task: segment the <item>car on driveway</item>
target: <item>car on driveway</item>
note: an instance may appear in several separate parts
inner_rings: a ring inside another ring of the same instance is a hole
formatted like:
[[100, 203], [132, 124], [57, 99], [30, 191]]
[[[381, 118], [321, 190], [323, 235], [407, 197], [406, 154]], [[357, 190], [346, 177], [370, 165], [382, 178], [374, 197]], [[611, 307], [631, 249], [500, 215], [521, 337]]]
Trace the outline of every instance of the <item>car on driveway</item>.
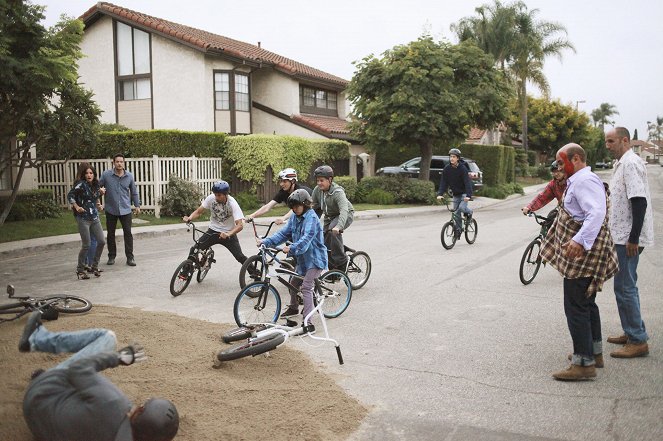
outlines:
[[610, 162], [596, 162], [594, 168], [597, 169], [608, 169], [612, 168], [612, 163]]
[[[391, 176], [401, 176], [405, 177], [418, 178], [420, 169], [421, 157], [416, 157], [405, 162], [399, 166], [392, 166], [380, 168], [376, 171], [376, 175]], [[429, 178], [435, 185], [435, 189], [439, 187], [441, 173], [444, 167], [451, 162], [448, 156], [432, 156]], [[463, 157], [469, 168], [468, 172], [473, 186], [473, 192], [476, 192], [483, 187], [482, 178], [482, 173], [475, 161], [469, 158]]]

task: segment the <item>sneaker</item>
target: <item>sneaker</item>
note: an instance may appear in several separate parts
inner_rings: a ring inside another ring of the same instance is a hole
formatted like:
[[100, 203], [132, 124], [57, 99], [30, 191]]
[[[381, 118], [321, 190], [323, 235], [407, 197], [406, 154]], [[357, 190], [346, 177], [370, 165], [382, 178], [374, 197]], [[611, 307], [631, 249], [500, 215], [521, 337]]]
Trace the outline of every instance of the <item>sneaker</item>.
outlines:
[[298, 307], [295, 307], [289, 306], [286, 311], [283, 312], [280, 316], [280, 318], [285, 318], [295, 316], [299, 314], [299, 310]]
[[29, 316], [25, 326], [21, 337], [19, 341], [19, 352], [29, 352], [31, 348], [29, 340], [30, 336], [37, 330], [42, 323], [41, 318], [41, 311], [34, 311]]
[[109, 257], [107, 263], [107, 265], [114, 265], [115, 261], [115, 257]]
[[136, 263], [133, 257], [128, 259], [127, 260], [126, 264], [129, 266], [136, 266]]
[[455, 231], [454, 234], [454, 236], [456, 240], [460, 239], [462, 232], [460, 231]]

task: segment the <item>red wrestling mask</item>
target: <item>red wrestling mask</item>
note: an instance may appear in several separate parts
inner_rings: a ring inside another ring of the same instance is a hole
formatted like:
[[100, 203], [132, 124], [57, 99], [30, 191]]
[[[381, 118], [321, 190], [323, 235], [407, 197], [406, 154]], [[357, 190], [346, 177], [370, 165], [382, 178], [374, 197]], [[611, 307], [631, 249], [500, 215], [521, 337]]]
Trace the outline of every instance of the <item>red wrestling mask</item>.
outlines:
[[558, 153], [561, 159], [557, 162], [562, 163], [563, 168], [567, 175], [568, 176], [572, 176], [575, 172], [575, 168], [571, 160], [565, 151], [563, 151]]

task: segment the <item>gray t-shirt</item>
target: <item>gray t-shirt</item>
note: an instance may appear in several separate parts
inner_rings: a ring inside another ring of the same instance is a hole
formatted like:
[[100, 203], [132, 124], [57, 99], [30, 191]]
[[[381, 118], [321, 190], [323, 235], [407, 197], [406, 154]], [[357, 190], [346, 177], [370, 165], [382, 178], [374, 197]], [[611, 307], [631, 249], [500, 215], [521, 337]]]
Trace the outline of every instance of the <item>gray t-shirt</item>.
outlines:
[[245, 218], [242, 211], [235, 199], [228, 194], [226, 203], [217, 202], [214, 194], [210, 194], [202, 203], [202, 206], [206, 209], [210, 210], [210, 221], [209, 228], [217, 232], [227, 232], [232, 230], [235, 226], [235, 221]]

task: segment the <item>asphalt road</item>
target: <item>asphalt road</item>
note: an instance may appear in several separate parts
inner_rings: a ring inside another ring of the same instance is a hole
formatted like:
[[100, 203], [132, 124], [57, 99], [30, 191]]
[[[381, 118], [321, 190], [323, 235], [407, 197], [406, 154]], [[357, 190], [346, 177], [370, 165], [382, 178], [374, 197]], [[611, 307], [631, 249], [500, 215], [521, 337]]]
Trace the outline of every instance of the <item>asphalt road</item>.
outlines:
[[[518, 267], [524, 247], [539, 232], [536, 223], [518, 212], [532, 195], [477, 209], [475, 213], [480, 232], [474, 246], [461, 241], [451, 250], [444, 250], [439, 241], [440, 229], [449, 216], [443, 207], [437, 213], [356, 221], [345, 234], [346, 244], [370, 253], [374, 270], [366, 287], [354, 292], [349, 309], [340, 317], [328, 322], [332, 336], [340, 341], [346, 364], [339, 366], [332, 345], [309, 347], [306, 340], [291, 343], [305, 351], [343, 387], [372, 410], [353, 439], [360, 440], [523, 440], [546, 439], [579, 440], [663, 440], [663, 351], [658, 339], [663, 325], [662, 273], [659, 269], [663, 255], [660, 244], [642, 253], [639, 270], [642, 311], [651, 339], [649, 357], [630, 360], [606, 359], [606, 367], [598, 372], [597, 380], [581, 383], [554, 382], [550, 373], [565, 367], [572, 347], [563, 311], [561, 277], [552, 268], [542, 268], [533, 284], [523, 287], [518, 278]], [[76, 281], [74, 271], [76, 250], [69, 248], [43, 251], [19, 257], [0, 256], [0, 274], [20, 291], [41, 295], [56, 292], [78, 293], [97, 303], [170, 312], [220, 323], [232, 323], [232, 305], [238, 290], [237, 274], [240, 266], [221, 246], [216, 254], [218, 262], [202, 284], [192, 283], [182, 297], [172, 298], [167, 288], [176, 265], [185, 258], [191, 242], [182, 225], [180, 234], [139, 239], [135, 242], [137, 267], [127, 267], [122, 257], [97, 280]], [[601, 310], [604, 337], [621, 332], [612, 285], [609, 281], [596, 300]], [[663, 167], [648, 167], [655, 214], [655, 237], [663, 238]], [[242, 245], [247, 256], [255, 250], [248, 228], [241, 236]], [[606, 355], [615, 346], [605, 343]], [[599, 172], [608, 181], [609, 172]]]

